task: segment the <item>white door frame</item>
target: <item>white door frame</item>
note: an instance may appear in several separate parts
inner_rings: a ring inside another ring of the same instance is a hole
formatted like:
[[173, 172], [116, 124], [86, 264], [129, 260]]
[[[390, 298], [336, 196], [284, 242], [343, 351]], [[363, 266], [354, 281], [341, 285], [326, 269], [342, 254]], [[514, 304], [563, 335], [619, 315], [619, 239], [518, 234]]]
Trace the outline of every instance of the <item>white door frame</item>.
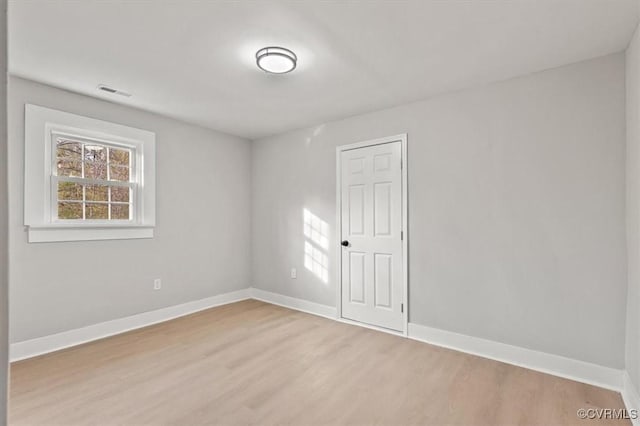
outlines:
[[336, 294], [337, 320], [395, 334], [401, 334], [408, 337], [409, 299], [408, 272], [408, 198], [407, 175], [407, 133], [396, 135], [336, 147], [336, 174], [337, 182], [336, 201], [337, 199], [335, 240], [338, 245], [341, 241], [342, 223], [341, 170], [341, 155], [343, 151], [401, 141], [401, 156], [402, 166], [401, 170], [402, 190], [402, 211], [401, 215], [402, 227], [402, 257], [403, 279], [403, 331], [399, 332], [347, 319], [342, 317], [342, 250], [338, 249], [336, 258], [337, 262], [337, 279]]

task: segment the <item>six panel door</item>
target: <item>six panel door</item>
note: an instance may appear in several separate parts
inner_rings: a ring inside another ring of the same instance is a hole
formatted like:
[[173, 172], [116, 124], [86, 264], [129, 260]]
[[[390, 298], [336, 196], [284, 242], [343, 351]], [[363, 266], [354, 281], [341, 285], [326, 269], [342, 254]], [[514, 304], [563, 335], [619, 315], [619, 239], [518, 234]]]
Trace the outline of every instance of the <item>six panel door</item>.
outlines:
[[341, 307], [344, 318], [399, 331], [403, 330], [403, 306], [404, 302], [402, 248], [402, 196], [401, 141], [342, 151], [341, 156], [341, 196], [342, 284]]

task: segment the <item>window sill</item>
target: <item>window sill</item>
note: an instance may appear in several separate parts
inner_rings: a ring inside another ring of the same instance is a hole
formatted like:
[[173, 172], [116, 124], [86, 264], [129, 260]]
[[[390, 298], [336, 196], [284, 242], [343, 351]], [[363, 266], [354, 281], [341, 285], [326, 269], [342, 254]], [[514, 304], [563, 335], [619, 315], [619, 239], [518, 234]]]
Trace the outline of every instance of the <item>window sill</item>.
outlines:
[[28, 227], [28, 243], [49, 242], [80, 241], [110, 240], [154, 238], [154, 228], [150, 226], [80, 226], [73, 227], [68, 225], [64, 226], [34, 227], [33, 225]]

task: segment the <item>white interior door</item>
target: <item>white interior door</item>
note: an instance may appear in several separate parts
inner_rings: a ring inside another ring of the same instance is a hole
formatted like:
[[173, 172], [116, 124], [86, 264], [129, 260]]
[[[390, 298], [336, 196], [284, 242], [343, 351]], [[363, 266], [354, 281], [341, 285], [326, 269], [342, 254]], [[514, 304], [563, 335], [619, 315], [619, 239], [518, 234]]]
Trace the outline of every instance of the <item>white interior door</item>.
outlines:
[[403, 305], [404, 301], [402, 223], [402, 145], [399, 141], [341, 151], [341, 171], [341, 234], [342, 248], [341, 305], [342, 317], [373, 325], [400, 331], [404, 328]]

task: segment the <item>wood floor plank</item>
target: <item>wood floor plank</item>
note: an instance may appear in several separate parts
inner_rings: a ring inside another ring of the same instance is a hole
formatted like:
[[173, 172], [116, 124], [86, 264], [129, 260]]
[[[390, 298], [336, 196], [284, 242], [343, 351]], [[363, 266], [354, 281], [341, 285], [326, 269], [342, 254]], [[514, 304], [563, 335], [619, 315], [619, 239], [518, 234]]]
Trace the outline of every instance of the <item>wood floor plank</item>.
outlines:
[[625, 420], [580, 420], [575, 413], [580, 408], [625, 408], [620, 395], [615, 392], [490, 360], [314, 316], [253, 300], [249, 300], [211, 309], [163, 323], [12, 364], [9, 420], [12, 425], [200, 425], [208, 424], [299, 425], [333, 424], [386, 425], [510, 425], [631, 424]]

